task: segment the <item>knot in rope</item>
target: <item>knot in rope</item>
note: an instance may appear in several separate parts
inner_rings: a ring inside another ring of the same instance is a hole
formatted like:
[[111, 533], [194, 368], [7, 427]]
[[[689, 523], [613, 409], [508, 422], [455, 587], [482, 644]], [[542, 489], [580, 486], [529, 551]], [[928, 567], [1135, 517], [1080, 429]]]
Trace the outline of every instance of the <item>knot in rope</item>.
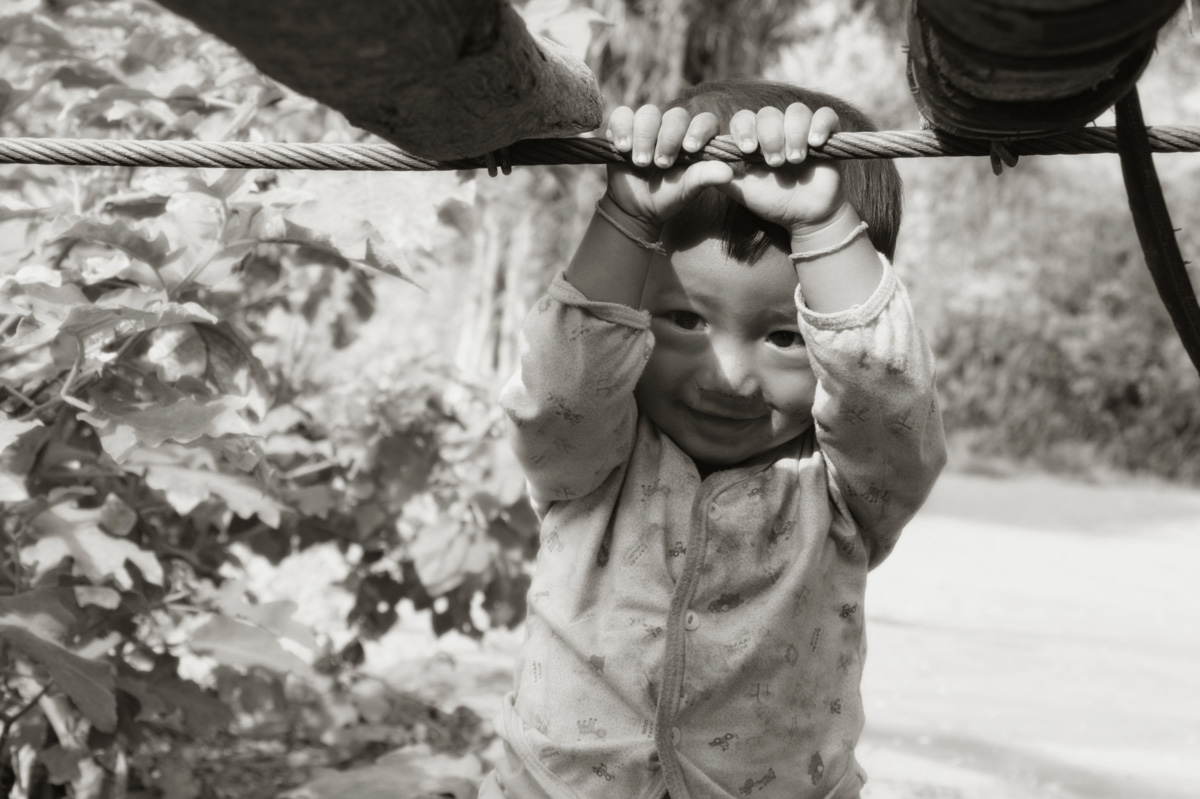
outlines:
[[1131, 90], [1152, 55], [1158, 30], [1182, 6], [1180, 0], [913, 0], [908, 9], [909, 56], [907, 70], [911, 91], [923, 114], [938, 128], [961, 135], [988, 138], [1040, 136], [1086, 125]]

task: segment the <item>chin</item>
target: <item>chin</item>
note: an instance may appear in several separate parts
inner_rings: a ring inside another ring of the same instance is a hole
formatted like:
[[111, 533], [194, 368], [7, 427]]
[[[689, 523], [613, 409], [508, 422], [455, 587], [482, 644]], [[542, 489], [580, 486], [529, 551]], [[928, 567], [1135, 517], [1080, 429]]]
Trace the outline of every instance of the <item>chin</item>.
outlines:
[[682, 450], [697, 463], [719, 469], [730, 467], [755, 456], [761, 449], [742, 446], [736, 448], [714, 445], [710, 442], [683, 442], [676, 440]]

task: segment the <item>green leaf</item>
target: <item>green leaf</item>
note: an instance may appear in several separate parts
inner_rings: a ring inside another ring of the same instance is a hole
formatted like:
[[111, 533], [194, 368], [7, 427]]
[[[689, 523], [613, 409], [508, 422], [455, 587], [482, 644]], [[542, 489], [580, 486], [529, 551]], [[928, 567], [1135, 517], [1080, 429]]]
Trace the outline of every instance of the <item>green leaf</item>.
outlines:
[[74, 592], [77, 604], [81, 607], [94, 606], [112, 610], [120, 606], [121, 598], [120, 593], [114, 589], [102, 586], [74, 586]]
[[83, 574], [94, 584], [102, 584], [112, 577], [125, 590], [133, 589], [134, 581], [126, 567], [126, 561], [132, 562], [147, 581], [161, 586], [163, 582], [163, 572], [161, 564], [154, 553], [140, 548], [128, 540], [111, 536], [103, 531], [100, 526], [104, 517], [103, 508], [83, 509], [67, 505], [59, 505], [45, 511], [33, 519], [32, 528], [38, 540], [21, 550], [21, 560], [41, 575], [60, 564], [65, 557], [72, 557], [76, 571]]
[[211, 656], [222, 664], [241, 668], [261, 667], [280, 674], [295, 674], [309, 679], [315, 676], [310, 665], [281, 647], [276, 636], [260, 627], [236, 621], [223, 616], [215, 616], [191, 636], [188, 643], [195, 652]]
[[416, 284], [410, 275], [411, 267], [407, 259], [399, 249], [384, 239], [376, 230], [366, 239], [365, 248], [365, 254], [361, 262], [370, 267], [384, 273]]
[[31, 590], [0, 598], [0, 624], [7, 624], [23, 628], [44, 639], [62, 643], [77, 621], [75, 613], [67, 604], [69, 588], [39, 587]]
[[409, 551], [420, 580], [431, 596], [437, 597], [447, 593], [460, 585], [466, 576], [483, 573], [490, 564], [494, 545], [482, 533], [463, 526], [455, 530], [448, 530], [439, 525], [430, 525], [422, 528], [410, 545]]
[[81, 414], [80, 418], [94, 427], [106, 452], [118, 463], [123, 463], [135, 447], [155, 448], [168, 441], [189, 443], [205, 437], [237, 436], [251, 434], [251, 429], [238, 411], [247, 404], [246, 398], [222, 397], [208, 401], [185, 397], [167, 406], [123, 407], [100, 407], [90, 414]]
[[219, 499], [237, 516], [247, 519], [255, 516], [273, 529], [279, 526], [284, 505], [268, 494], [260, 483], [248, 475], [216, 471], [216, 463], [212, 453], [201, 449], [188, 449], [165, 446], [153, 451], [142, 449], [134, 450], [125, 463], [125, 468], [142, 473], [146, 482], [150, 487], [163, 492], [168, 502], [181, 514], [186, 515], [203, 502], [213, 498]]
[[293, 617], [298, 607], [293, 601], [285, 600], [255, 604], [245, 601], [245, 586], [243, 582], [230, 580], [213, 596], [217, 607], [226, 616], [239, 618], [257, 625], [277, 635], [286, 637], [314, 651], [319, 647], [310, 628], [294, 620]]
[[84, 337], [116, 331], [123, 336], [146, 330], [189, 323], [214, 323], [217, 318], [196, 303], [177, 303], [167, 300], [165, 292], [139, 289], [124, 289], [103, 295], [94, 304], [72, 307], [60, 325], [61, 333]]
[[399, 249], [388, 242], [370, 222], [362, 219], [350, 219], [343, 215], [331, 214], [327, 205], [316, 201], [308, 201], [286, 209], [264, 208], [254, 218], [248, 232], [262, 241], [297, 244], [412, 282], [412, 278], [406, 271], [408, 261]]
[[371, 766], [338, 772], [326, 772], [310, 782], [283, 795], [283, 799], [341, 799], [348, 796], [357, 799], [430, 799], [434, 797], [445, 797], [449, 799], [475, 799], [482, 772], [480, 760], [473, 754], [457, 757], [433, 752], [427, 745], [416, 745], [383, 756]]
[[168, 717], [179, 711], [182, 722], [182, 730], [195, 735], [207, 737], [227, 729], [235, 721], [231, 709], [213, 694], [190, 681], [183, 680], [173, 675], [155, 673], [149, 674], [134, 671], [125, 667], [116, 679], [116, 688], [134, 696], [140, 703], [139, 719]]
[[0, 638], [27, 657], [45, 668], [54, 684], [65, 693], [94, 726], [104, 732], [113, 732], [117, 719], [113, 671], [108, 664], [82, 658], [59, 645], [41, 638], [26, 629], [0, 623]]
[[195, 769], [188, 763], [177, 757], [167, 757], [159, 762], [155, 781], [162, 794], [163, 799], [195, 799], [201, 795], [201, 787], [195, 777]]
[[102, 67], [96, 64], [81, 60], [76, 62], [58, 67], [52, 74], [51, 79], [57, 81], [65, 88], [76, 88], [80, 87], [93, 88], [98, 88], [119, 82], [115, 75]]
[[[80, 288], [72, 284], [60, 285], [33, 281], [41, 275], [31, 276], [29, 283], [20, 280], [25, 270], [17, 275], [19, 286], [5, 285], [9, 279], [0, 279], [0, 287], [9, 289], [0, 295], [0, 313], [13, 313], [21, 315], [32, 315], [35, 321], [44, 326], [52, 326], [55, 331], [59, 323], [66, 319], [75, 307], [90, 305], [89, 301]], [[8, 346], [18, 346], [19, 340], [9, 340]]]
[[[46, 437], [47, 433], [40, 421], [22, 421], [9, 418], [0, 412], [0, 502], [21, 502], [30, 498], [25, 483], [27, 474], [37, 453], [37, 444]], [[40, 430], [36, 435], [26, 435], [34, 430]]]
[[147, 354], [163, 381], [170, 383], [179, 381], [185, 375], [204, 381], [221, 393], [245, 398], [255, 420], [264, 418], [272, 398], [271, 380], [264, 365], [233, 327], [224, 321], [216, 324], [197, 324], [159, 329]]
[[57, 744], [39, 752], [39, 760], [46, 766], [50, 780], [53, 784], [62, 785], [77, 779], [80, 775], [79, 762], [87, 756], [86, 752], [80, 749], [68, 750]]
[[157, 269], [166, 262], [170, 254], [169, 242], [163, 232], [153, 239], [120, 221], [106, 222], [89, 218], [83, 218], [76, 221], [55, 235], [55, 240], [80, 239], [110, 246]]
[[[46, 209], [41, 209], [31, 206], [23, 201], [3, 196], [0, 200], [0, 222], [23, 218], [35, 218], [45, 213]], [[2, 86], [0, 86], [0, 108], [3, 100]]]
[[0, 412], [0, 452], [2, 452], [17, 441], [19, 437], [28, 431], [43, 426], [39, 420], [25, 421], [10, 418]]

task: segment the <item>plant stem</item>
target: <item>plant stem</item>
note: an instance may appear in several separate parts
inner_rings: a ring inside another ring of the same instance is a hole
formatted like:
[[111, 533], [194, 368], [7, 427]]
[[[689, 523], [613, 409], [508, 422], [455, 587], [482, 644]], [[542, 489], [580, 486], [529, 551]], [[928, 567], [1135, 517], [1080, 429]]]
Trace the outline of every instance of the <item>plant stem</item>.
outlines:
[[49, 681], [43, 687], [40, 692], [29, 701], [14, 714], [10, 716], [3, 716], [3, 726], [0, 730], [0, 757], [5, 751], [12, 725], [35, 706], [48, 692], [53, 682]]

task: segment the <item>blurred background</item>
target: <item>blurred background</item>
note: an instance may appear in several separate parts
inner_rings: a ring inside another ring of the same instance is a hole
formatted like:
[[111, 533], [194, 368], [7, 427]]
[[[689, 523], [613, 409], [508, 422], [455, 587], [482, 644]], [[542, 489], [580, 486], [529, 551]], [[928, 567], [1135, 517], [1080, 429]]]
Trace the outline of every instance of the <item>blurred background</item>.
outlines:
[[[461, 798], [499, 752], [490, 724], [512, 675], [537, 528], [506, 444], [495, 396], [514, 366], [522, 316], [567, 261], [604, 186], [601, 166], [516, 168], [510, 176], [0, 166], [0, 498], [6, 542], [0, 574], [0, 616], [58, 649], [0, 639], [3, 774], [14, 796], [91, 795], [99, 783], [142, 797], [416, 795], [436, 789]], [[946, 475], [868, 591], [866, 798], [1198, 796], [1200, 609], [1188, 566], [1200, 555], [1200, 383], [1153, 288], [1131, 222], [1116, 155], [1025, 157], [997, 178], [986, 159], [900, 159], [906, 205], [896, 262], [935, 352], [951, 457]], [[20, 0], [0, 11], [0, 134], [13, 136], [289, 141], [368, 141], [343, 118], [265, 79], [228, 47], [147, 2]], [[905, 80], [904, 3], [900, 0], [533, 0], [516, 4], [529, 26], [587, 59], [610, 106], [666, 101], [688, 84], [731, 76], [764, 76], [834, 93], [860, 106], [885, 130], [921, 126]], [[1147, 124], [1200, 125], [1200, 50], [1188, 4], [1166, 28], [1139, 87]], [[1200, 254], [1200, 154], [1155, 156], [1183, 256]], [[100, 665], [86, 691], [61, 677], [75, 656]], [[82, 698], [87, 691], [112, 701], [112, 715]], [[60, 620], [53, 630], [27, 622], [39, 613]]]

